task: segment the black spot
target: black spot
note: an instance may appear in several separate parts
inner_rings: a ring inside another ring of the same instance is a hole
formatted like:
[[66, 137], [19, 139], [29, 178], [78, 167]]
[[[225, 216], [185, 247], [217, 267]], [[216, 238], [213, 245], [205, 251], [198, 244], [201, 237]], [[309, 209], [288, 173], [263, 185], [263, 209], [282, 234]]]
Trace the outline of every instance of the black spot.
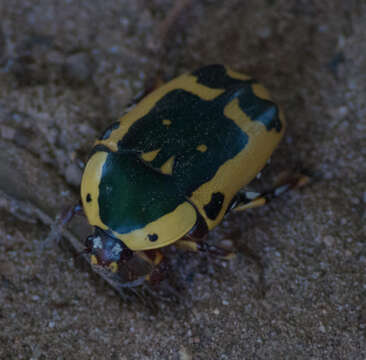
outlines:
[[148, 237], [150, 241], [154, 242], [158, 240], [158, 235], [156, 234], [149, 234]]
[[113, 130], [119, 128], [120, 124], [120, 122], [115, 122], [107, 128], [104, 132], [99, 138], [99, 140], [105, 140], [109, 138]]
[[204, 206], [204, 210], [208, 218], [214, 221], [221, 211], [224, 200], [224, 194], [218, 192], [212, 194], [210, 202], [206, 205]]
[[92, 200], [91, 195], [89, 192], [86, 197], [86, 201], [89, 202], [93, 201]]

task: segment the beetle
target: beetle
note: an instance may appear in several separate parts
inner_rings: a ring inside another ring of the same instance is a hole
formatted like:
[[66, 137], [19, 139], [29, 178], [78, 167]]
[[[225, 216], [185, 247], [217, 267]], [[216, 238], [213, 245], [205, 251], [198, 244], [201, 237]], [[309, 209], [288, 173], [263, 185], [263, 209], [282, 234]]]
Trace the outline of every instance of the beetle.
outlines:
[[84, 169], [81, 185], [81, 200], [86, 217], [95, 230], [86, 240], [85, 245], [92, 264], [99, 265], [115, 273], [136, 253], [156, 267], [146, 277], [152, 281], [160, 276], [164, 267], [163, 256], [158, 249], [172, 244], [194, 251], [212, 251], [222, 255], [228, 255], [224, 249], [216, 248], [199, 241], [212, 229], [221, 222], [225, 214], [231, 210], [239, 211], [262, 205], [281, 193], [304, 183], [304, 178], [296, 178], [264, 194], [247, 193], [240, 190], [252, 181], [265, 165], [283, 136], [286, 126], [283, 111], [272, 99], [268, 90], [251, 77], [234, 71], [222, 65], [209, 65], [178, 77], [149, 93], [118, 121], [106, 129], [96, 142]]

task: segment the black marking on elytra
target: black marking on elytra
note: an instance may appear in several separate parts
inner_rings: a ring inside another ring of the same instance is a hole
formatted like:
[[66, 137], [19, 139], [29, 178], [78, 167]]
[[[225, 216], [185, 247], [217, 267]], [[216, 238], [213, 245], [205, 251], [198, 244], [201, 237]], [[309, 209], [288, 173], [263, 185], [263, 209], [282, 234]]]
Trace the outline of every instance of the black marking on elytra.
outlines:
[[221, 192], [216, 192], [211, 195], [211, 198], [210, 202], [203, 207], [206, 214], [209, 219], [214, 220], [216, 219], [220, 212], [221, 211], [224, 200], [224, 194], [220, 193]]
[[89, 192], [86, 197], [86, 202], [91, 202], [92, 200], [91, 194]]
[[279, 115], [279, 108], [274, 102], [257, 97], [253, 91], [252, 85], [259, 83], [255, 80], [250, 80], [247, 82], [247, 86], [243, 86], [241, 89], [241, 93], [238, 97], [240, 109], [253, 121], [261, 122], [265, 126], [268, 131], [274, 129], [278, 132], [280, 132], [282, 128], [282, 124]]
[[[248, 142], [248, 135], [233, 121], [224, 115], [224, 107], [236, 98], [238, 89], [233, 89], [224, 93], [211, 101], [203, 100], [198, 96], [182, 89], [177, 89], [171, 91], [158, 101], [149, 113], [134, 123], [123, 138], [118, 142], [119, 152], [135, 151], [146, 152], [160, 149], [159, 154], [148, 164], [159, 172], [161, 167], [172, 156], [176, 156], [171, 177], [183, 195], [188, 196], [203, 184], [212, 179], [222, 164], [233, 158], [244, 149]], [[162, 119], [173, 119], [172, 123], [168, 128], [162, 124]], [[208, 150], [204, 152], [197, 151], [197, 145], [206, 144]]]
[[245, 114], [252, 120], [262, 122], [266, 127], [269, 132], [273, 128], [280, 132], [283, 127], [279, 118], [279, 110], [277, 105], [271, 101], [259, 98], [253, 93], [252, 85], [259, 83], [255, 79], [243, 80], [233, 78], [228, 75], [226, 69], [223, 65], [209, 65], [194, 72], [191, 74], [197, 77], [197, 82], [205, 86], [216, 89], [222, 89], [229, 90], [237, 88], [241, 92], [237, 94], [240, 107]]
[[154, 233], [155, 234], [148, 234], [148, 237], [151, 242], [154, 242], [158, 240], [158, 235]]
[[99, 140], [107, 140], [110, 136], [113, 131], [119, 128], [120, 124], [119, 120], [108, 127], [99, 138]]

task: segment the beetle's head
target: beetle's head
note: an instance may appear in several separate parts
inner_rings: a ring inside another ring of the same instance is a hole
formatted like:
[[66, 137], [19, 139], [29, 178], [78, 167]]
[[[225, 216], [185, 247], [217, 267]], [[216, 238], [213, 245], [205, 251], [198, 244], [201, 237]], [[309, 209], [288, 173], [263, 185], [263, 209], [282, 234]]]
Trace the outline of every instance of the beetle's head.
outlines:
[[118, 271], [119, 266], [127, 262], [133, 256], [133, 252], [124, 245], [120, 240], [115, 238], [111, 236], [106, 232], [95, 226], [95, 231], [93, 235], [88, 236], [84, 243], [86, 247], [85, 252], [91, 255], [91, 263], [94, 265], [99, 265], [103, 267], [108, 269], [114, 273]]

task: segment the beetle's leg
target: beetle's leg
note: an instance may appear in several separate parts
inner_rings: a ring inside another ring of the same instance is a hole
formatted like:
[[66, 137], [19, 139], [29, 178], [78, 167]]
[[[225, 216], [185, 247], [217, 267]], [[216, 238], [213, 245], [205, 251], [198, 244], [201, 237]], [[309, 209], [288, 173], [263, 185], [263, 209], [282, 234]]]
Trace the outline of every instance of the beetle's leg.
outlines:
[[158, 73], [155, 77], [147, 79], [144, 85], [144, 89], [137, 94], [126, 106], [126, 112], [130, 111], [133, 107], [137, 104], [146, 96], [164, 84], [164, 83], [160, 74]]
[[[182, 14], [192, 5], [193, 0], [176, 0], [174, 5], [165, 18], [157, 28], [157, 32], [154, 37], [154, 41], [148, 45], [149, 49], [152, 50], [155, 55], [157, 64], [160, 64], [157, 69], [150, 68], [150, 74], [155, 73], [147, 77], [142, 91], [136, 95], [136, 97], [129, 102], [127, 106], [127, 110], [131, 109], [131, 107], [135, 105], [147, 95], [164, 84], [164, 78], [163, 73], [164, 65], [168, 57], [168, 52], [171, 46], [172, 41], [172, 37], [175, 38], [177, 33], [179, 33], [179, 21], [177, 21]], [[149, 74], [148, 70], [146, 74]]]
[[70, 222], [75, 215], [81, 213], [83, 209], [82, 205], [80, 200], [79, 202], [72, 206], [66, 209], [60, 214], [56, 217], [55, 221], [51, 224], [51, 229], [46, 239], [42, 244], [40, 251], [47, 247], [51, 244], [56, 241], [57, 242], [61, 239], [62, 233], [67, 224]]
[[230, 210], [237, 211], [243, 211], [248, 209], [257, 207], [265, 205], [273, 199], [292, 189], [299, 188], [309, 183], [310, 181], [310, 177], [302, 174], [288, 179], [278, 184], [272, 189], [263, 193], [249, 192], [242, 192], [238, 193], [234, 199], [233, 204]]
[[158, 250], [149, 250], [135, 253], [141, 258], [151, 264], [153, 268], [151, 272], [145, 276], [145, 279], [153, 285], [159, 284], [165, 277], [165, 273], [166, 273], [169, 267], [169, 263], [166, 257]]
[[65, 226], [71, 221], [74, 216], [75, 215], [81, 213], [83, 210], [82, 204], [80, 200], [79, 202], [74, 205], [71, 207], [65, 210], [63, 214], [61, 214], [60, 220], [60, 224], [61, 226]]
[[174, 245], [179, 248], [187, 251], [198, 252], [203, 252], [208, 253], [217, 257], [218, 257], [229, 260], [235, 256], [235, 253], [232, 251], [223, 247], [222, 247], [211, 245], [205, 242], [198, 242], [184, 238], [180, 239], [182, 240], [177, 241]]

